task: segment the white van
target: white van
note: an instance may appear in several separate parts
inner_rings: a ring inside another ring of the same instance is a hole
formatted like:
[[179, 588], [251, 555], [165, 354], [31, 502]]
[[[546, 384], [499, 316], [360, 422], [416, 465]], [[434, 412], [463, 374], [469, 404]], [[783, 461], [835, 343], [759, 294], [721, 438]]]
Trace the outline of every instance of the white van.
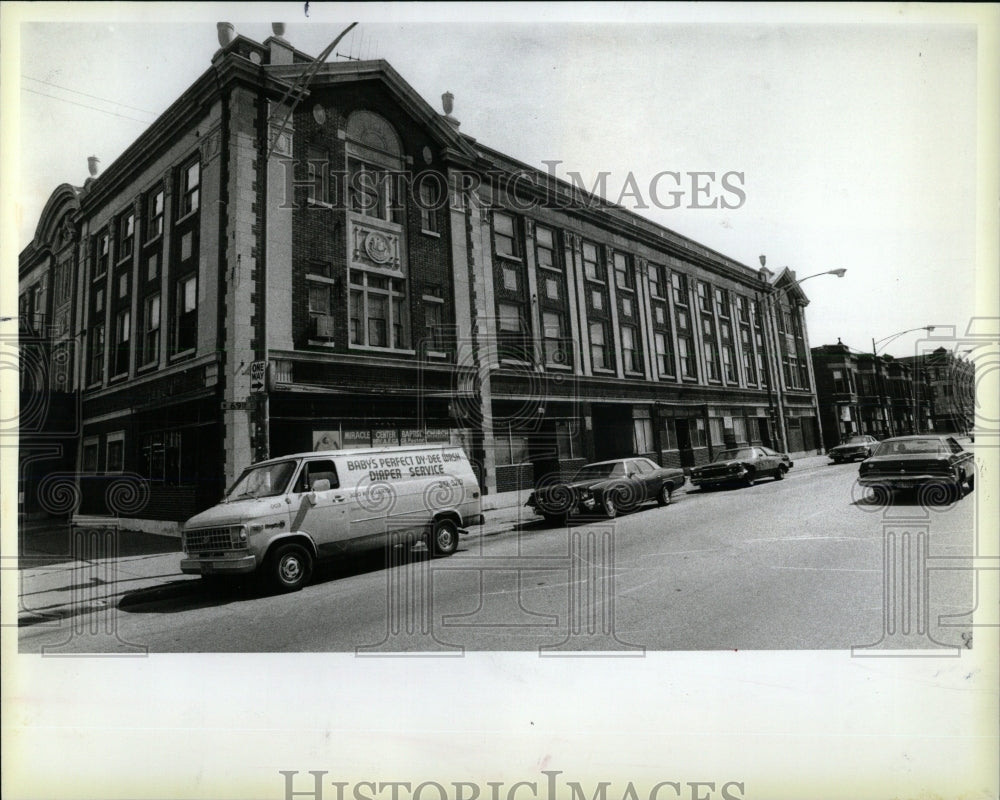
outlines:
[[442, 444], [301, 453], [275, 458], [249, 466], [217, 505], [189, 519], [182, 527], [182, 573], [209, 575], [246, 573], [261, 569], [279, 591], [296, 591], [308, 583], [315, 560], [356, 550], [425, 542], [435, 556], [451, 555], [457, 548], [459, 534], [469, 525], [482, 524], [480, 488], [463, 449]]

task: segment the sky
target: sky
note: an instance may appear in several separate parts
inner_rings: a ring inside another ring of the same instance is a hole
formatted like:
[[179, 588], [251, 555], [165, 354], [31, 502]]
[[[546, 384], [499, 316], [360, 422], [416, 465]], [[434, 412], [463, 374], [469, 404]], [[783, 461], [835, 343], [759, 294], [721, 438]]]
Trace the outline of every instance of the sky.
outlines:
[[[842, 341], [855, 349], [870, 351], [872, 340], [928, 324], [964, 332], [975, 307], [977, 48], [976, 28], [956, 14], [914, 16], [902, 8], [881, 15], [865, 10], [633, 6], [581, 7], [590, 21], [566, 21], [564, 7], [540, 6], [526, 23], [527, 10], [516, 6], [496, 9], [487, 24], [454, 21], [458, 7], [393, 6], [355, 9], [342, 4], [299, 5], [219, 6], [187, 10], [184, 22], [157, 6], [78, 7], [70, 23], [66, 11], [20, 27], [17, 223], [18, 247], [27, 246], [48, 195], [60, 182], [83, 183], [90, 154], [107, 167], [208, 65], [218, 46], [215, 21], [227, 18], [242, 35], [261, 41], [271, 34], [268, 19], [284, 16], [287, 40], [306, 53], [316, 55], [354, 18], [362, 21], [337, 50], [353, 57], [385, 59], [437, 110], [442, 92], [452, 91], [461, 130], [484, 144], [540, 169], [552, 161], [560, 178], [576, 171], [587, 188], [606, 172], [606, 197], [755, 269], [762, 253], [772, 271], [787, 266], [800, 278], [844, 267], [845, 277], [821, 276], [803, 286], [811, 302], [806, 314], [811, 345]], [[924, 334], [917, 332], [892, 342], [886, 351], [906, 356]], [[691, 173], [713, 173], [696, 180], [714, 193], [694, 195]], [[737, 208], [704, 208], [716, 197]], [[741, 194], [720, 189], [724, 174]], [[684, 190], [673, 209], [668, 191]], [[676, 187], [666, 171], [681, 175]]]

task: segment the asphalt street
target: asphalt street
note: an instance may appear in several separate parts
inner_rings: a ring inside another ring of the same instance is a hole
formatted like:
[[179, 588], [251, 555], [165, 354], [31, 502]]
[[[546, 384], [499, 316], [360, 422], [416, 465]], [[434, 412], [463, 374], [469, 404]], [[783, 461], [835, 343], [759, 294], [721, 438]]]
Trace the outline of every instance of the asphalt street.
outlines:
[[863, 499], [855, 483], [857, 465], [846, 464], [792, 472], [782, 481], [763, 480], [753, 487], [677, 493], [670, 507], [651, 506], [613, 520], [576, 521], [562, 528], [549, 527], [529, 513], [504, 533], [465, 538], [457, 554], [442, 560], [394, 549], [325, 566], [303, 591], [287, 595], [268, 595], [249, 582], [214, 586], [197, 579], [178, 579], [128, 593], [116, 603], [69, 619], [20, 628], [20, 652], [353, 652], [363, 656], [410, 651], [457, 653], [467, 650], [534, 650], [554, 654], [578, 651], [840, 649], [895, 645], [920, 648], [972, 646], [968, 614], [976, 605], [969, 559], [976, 551], [975, 494], [951, 504], [925, 506], [917, 495], [897, 496], [887, 508]]

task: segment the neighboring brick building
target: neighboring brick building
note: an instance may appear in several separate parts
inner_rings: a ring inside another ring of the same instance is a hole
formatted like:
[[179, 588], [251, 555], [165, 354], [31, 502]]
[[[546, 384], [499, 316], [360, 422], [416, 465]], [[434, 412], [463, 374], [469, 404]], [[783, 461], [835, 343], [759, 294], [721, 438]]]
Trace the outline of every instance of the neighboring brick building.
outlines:
[[811, 349], [825, 446], [829, 449], [851, 434], [870, 434], [879, 438], [932, 431], [966, 434], [972, 430], [974, 419], [974, 371], [972, 363], [956, 357], [942, 346], [925, 355], [896, 358], [890, 355], [854, 352], [838, 341], [837, 345], [825, 345]]
[[911, 369], [923, 371], [924, 377], [920, 396], [931, 408], [934, 430], [945, 432], [968, 434], [974, 430], [975, 418], [975, 364], [971, 361], [956, 357], [954, 353], [942, 346], [929, 350], [934, 340], [924, 343], [929, 352], [901, 358], [897, 360]]
[[[319, 64], [275, 35], [261, 44], [239, 36], [216, 53], [208, 70], [102, 174], [88, 181], [72, 214], [77, 287], [71, 329], [83, 355], [73, 382], [82, 397], [79, 467], [86, 481], [143, 478], [141, 492], [116, 506], [108, 493], [86, 492], [83, 509], [175, 521], [212, 502], [244, 466], [261, 457], [317, 448], [423, 441], [460, 443], [469, 450], [487, 493], [527, 487], [543, 475], [597, 459], [638, 452], [684, 467], [705, 462], [722, 447], [750, 441], [815, 452], [821, 441], [804, 313], [807, 300], [790, 271], [754, 270], [617, 206], [612, 206], [460, 134], [446, 94], [444, 115], [437, 113], [384, 61]], [[309, 70], [307, 90], [289, 90]]]

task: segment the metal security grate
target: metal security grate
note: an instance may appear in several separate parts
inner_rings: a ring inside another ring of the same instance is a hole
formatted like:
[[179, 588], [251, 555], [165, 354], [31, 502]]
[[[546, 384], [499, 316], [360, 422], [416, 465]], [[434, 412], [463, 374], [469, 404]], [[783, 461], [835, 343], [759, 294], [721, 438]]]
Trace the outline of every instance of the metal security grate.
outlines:
[[184, 533], [184, 549], [189, 552], [208, 550], [222, 550], [231, 549], [233, 545], [229, 527], [221, 527], [219, 528], [211, 528], [191, 530]]

